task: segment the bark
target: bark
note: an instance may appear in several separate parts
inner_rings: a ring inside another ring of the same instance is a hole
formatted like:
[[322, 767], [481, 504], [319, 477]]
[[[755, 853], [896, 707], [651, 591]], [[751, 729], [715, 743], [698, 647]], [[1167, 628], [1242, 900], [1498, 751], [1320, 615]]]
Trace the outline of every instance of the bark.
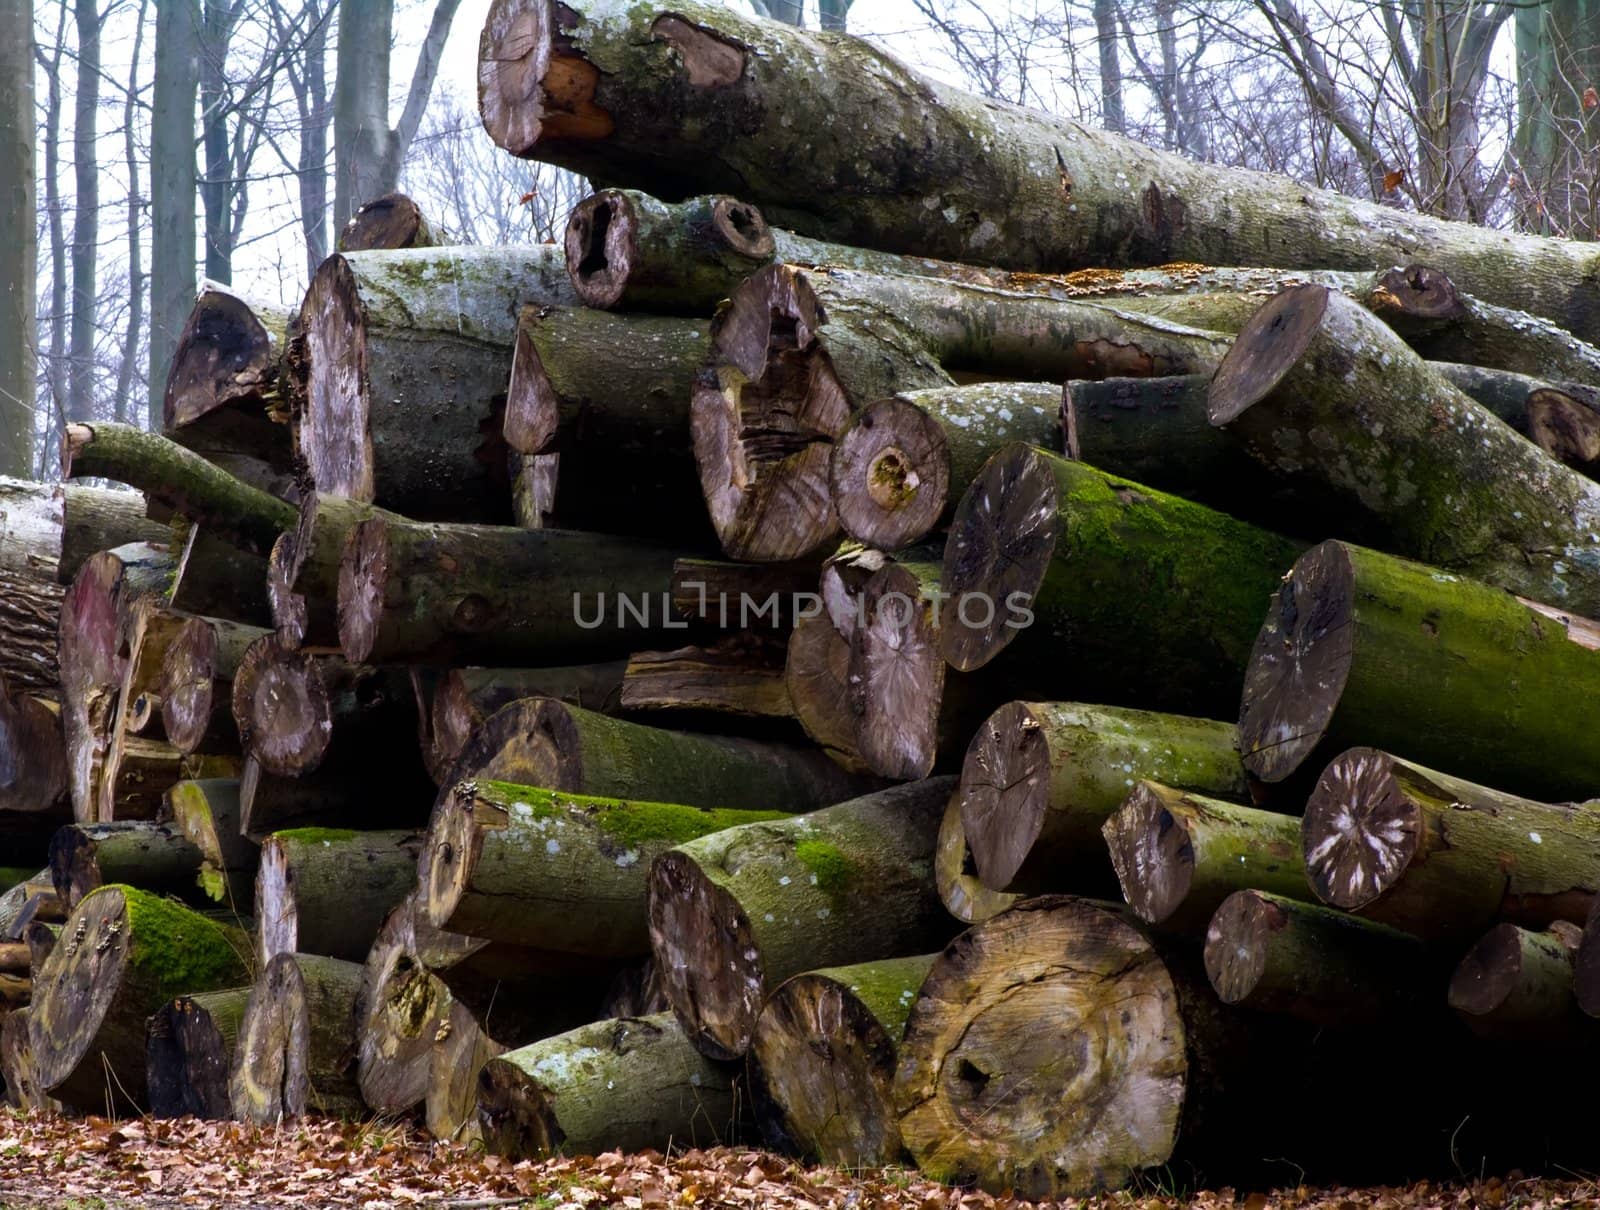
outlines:
[[318, 268], [301, 307], [295, 442], [315, 491], [374, 503], [425, 520], [498, 521], [509, 518], [509, 491], [499, 430], [518, 307], [524, 304], [563, 304], [575, 301], [556, 248], [536, 247], [412, 249], [333, 255]]
[[229, 1079], [229, 1096], [234, 1118], [266, 1127], [313, 1112], [321, 1115], [355, 1117], [364, 1113], [351, 1064], [353, 1007], [362, 969], [357, 963], [301, 953], [281, 953], [267, 961], [253, 983], [240, 1027]]
[[716, 1059], [736, 1059], [746, 1052], [766, 994], [781, 981], [806, 969], [925, 952], [942, 944], [953, 930], [934, 886], [932, 867], [938, 825], [955, 780], [939, 778], [892, 788], [790, 820], [745, 825], [686, 843], [657, 858], [650, 872], [649, 926], [653, 951], [671, 1004], [699, 1051]]
[[1277, 595], [1252, 652], [1240, 717], [1240, 750], [1249, 771], [1266, 783], [1282, 783], [1302, 769], [1311, 775], [1356, 742], [1392, 747], [1419, 761], [1447, 767], [1459, 776], [1493, 781], [1511, 792], [1552, 800], [1588, 795], [1600, 780], [1589, 729], [1569, 705], [1600, 672], [1600, 634], [1595, 624], [1466, 579], [1358, 547], [1330, 541], [1302, 556]]
[[351, 661], [446, 665], [460, 663], [527, 665], [616, 656], [688, 625], [670, 617], [674, 548], [624, 538], [576, 532], [465, 525], [440, 525], [374, 518], [357, 525], [346, 542], [338, 593], [340, 646]]
[[1078, 704], [1016, 701], [1001, 707], [978, 728], [966, 753], [961, 782], [962, 821], [976, 875], [991, 889], [1027, 895], [1072, 890], [1110, 894], [1115, 885], [1101, 828], [1119, 810], [1135, 782], [1144, 778], [1188, 790], [1242, 800], [1249, 797], [1248, 779], [1236, 753], [1237, 729], [1221, 722], [1136, 710]]
[[0, 300], [0, 398], [8, 402], [0, 412], [0, 474], [26, 477], [32, 474], [36, 378], [38, 249], [37, 208], [35, 150], [39, 120], [35, 110], [33, 2], [5, 4], [0, 20], [14, 34], [0, 46], [0, 176], [6, 183], [0, 199], [0, 249]]
[[56, 640], [63, 597], [62, 588], [30, 571], [19, 572], [0, 566], [0, 675], [15, 693], [30, 690], [48, 692], [61, 680]]
[[198, 0], [182, 0], [157, 7], [153, 81], [150, 157], [152, 235], [151, 252], [149, 384], [149, 428], [160, 428], [161, 404], [173, 355], [194, 299], [196, 267], [196, 162], [195, 153], [196, 109], [201, 51], [201, 15]]
[[[1467, 294], [1548, 317], [1587, 339], [1597, 328], [1591, 252], [1576, 244], [1483, 230], [1307, 187], [1286, 177], [1203, 164], [1056, 116], [1008, 107], [935, 83], [865, 43], [837, 40], [695, 3], [664, 15], [649, 6], [568, 5], [558, 26], [551, 8], [534, 0], [501, 0], [491, 9], [480, 48], [479, 98], [486, 128], [497, 143], [516, 153], [668, 199], [727, 190], [760, 207], [769, 223], [840, 243], [1032, 270], [1065, 270], [1087, 265], [1209, 264], [1368, 269], [1410, 261], [1418, 247]], [[796, 62], [806, 62], [815, 89], [792, 86]], [[793, 155], [795, 131], [808, 131], [807, 155]]]
[[167, 604], [191, 615], [223, 618], [260, 627], [271, 622], [266, 589], [267, 561], [199, 528], [187, 526], [180, 519], [173, 525], [173, 536], [182, 534], [183, 541]]
[[419, 897], [412, 892], [385, 917], [367, 954], [355, 1005], [357, 1060], [356, 1072], [362, 1100], [378, 1113], [406, 1113], [418, 1105], [432, 1088], [431, 1064], [438, 1037], [448, 1024], [453, 1029], [462, 1015], [474, 1031], [478, 1028], [464, 1008], [453, 1007], [451, 993], [429, 970], [417, 941], [415, 919]]
[[913, 1000], [935, 959], [932, 954], [808, 972], [787, 980], [772, 993], [758, 1019], [747, 1060], [754, 1115], [768, 1144], [786, 1153], [804, 1155], [808, 1160], [846, 1169], [878, 1168], [902, 1162], [903, 1150], [891, 1094], [898, 1049]]
[[597, 1022], [489, 1060], [480, 1077], [478, 1115], [484, 1143], [490, 1152], [510, 1159], [539, 1158], [555, 1153], [598, 1154], [611, 1150], [667, 1150], [670, 1145], [707, 1146], [739, 1139], [738, 1095], [729, 1070], [698, 1055], [680, 1024], [668, 1013], [650, 1017]]
[[175, 827], [144, 822], [69, 825], [58, 830], [50, 845], [50, 869], [56, 893], [71, 908], [102, 885], [121, 883], [137, 886], [143, 891], [188, 900], [202, 899], [197, 883], [202, 859], [200, 850]]
[[955, 512], [945, 553], [940, 645], [946, 661], [964, 672], [983, 667], [1003, 651], [1039, 685], [1069, 671], [1074, 692], [1113, 704], [1132, 703], [1205, 715], [1232, 710], [1262, 610], [1301, 548], [1291, 541], [1234, 519], [1030, 447], [1013, 444], [992, 457]]
[[12, 1009], [0, 1022], [0, 1079], [4, 1086], [6, 1104], [17, 1110], [56, 1113], [63, 1110], [61, 1103], [48, 1095], [38, 1082], [36, 1062], [32, 1050], [29, 1021], [31, 1011], [25, 1007]]
[[508, 1048], [486, 1035], [462, 1005], [452, 1005], [446, 1021], [439, 1026], [427, 1055], [426, 1088], [424, 1122], [429, 1133], [436, 1139], [461, 1146], [470, 1146], [483, 1142], [477, 1111], [480, 1073], [489, 1061], [505, 1053]]
[[1213, 380], [1208, 404], [1211, 422], [1239, 437], [1274, 473], [1303, 478], [1337, 492], [1357, 511], [1386, 526], [1388, 549], [1580, 612], [1600, 613], [1600, 571], [1590, 547], [1600, 536], [1600, 487], [1545, 455], [1435, 373], [1385, 326], [1354, 302], [1310, 285], [1280, 294], [1252, 319]]
[[1463, 957], [1449, 982], [1448, 1003], [1475, 1034], [1508, 1041], [1539, 1044], [1592, 1044], [1595, 1029], [1574, 998], [1574, 964], [1582, 929], [1562, 920], [1539, 932], [1504, 923], [1491, 928]]
[[23, 850], [37, 851], [46, 841], [51, 830], [71, 820], [70, 803], [67, 797], [67, 765], [58, 705], [27, 694], [11, 691], [0, 677], [0, 835], [5, 835], [8, 851], [19, 859]]
[[1171, 788], [1149, 780], [1139, 781], [1118, 811], [1105, 820], [1102, 831], [1126, 902], [1141, 920], [1170, 932], [1200, 936], [1220, 904], [1237, 890], [1262, 890], [1298, 900], [1311, 898], [1299, 845], [1299, 819]]
[[242, 816], [238, 778], [181, 780], [170, 788], [165, 802], [174, 828], [199, 851], [201, 862], [198, 877], [201, 889], [209, 899], [242, 912], [253, 900], [253, 888], [259, 861], [259, 846], [242, 834]]
[[850, 644], [826, 617], [812, 615], [797, 623], [788, 643], [785, 673], [786, 690], [795, 715], [808, 737], [844, 770], [863, 774], [869, 770], [857, 744], [854, 712], [849, 701], [848, 674], [851, 652]]
[[554, 495], [538, 490], [540, 525], [670, 538], [700, 546], [713, 545], [689, 441], [689, 412], [695, 379], [705, 363], [710, 343], [707, 320], [614, 313], [542, 303], [524, 307], [519, 318], [506, 396], [503, 436], [511, 450], [525, 456], [556, 456]]
[[920, 541], [944, 521], [992, 453], [1009, 442], [1021, 441], [1055, 450], [1062, 449], [1061, 389], [1054, 384], [984, 383], [906, 392], [868, 404], [858, 412], [834, 447], [830, 467], [830, 487], [843, 531], [857, 541], [882, 550], [897, 550]]
[[1467, 940], [1502, 920], [1538, 928], [1560, 919], [1582, 924], [1600, 887], [1600, 803], [1550, 804], [1526, 799], [1434, 772], [1372, 748], [1352, 748], [1328, 765], [1306, 807], [1302, 836], [1308, 879], [1317, 896], [1327, 903], [1427, 939]]
[[251, 989], [247, 986], [190, 996], [182, 994], [165, 1004], [147, 1019], [145, 1062], [151, 1114], [158, 1118], [195, 1117], [222, 1121], [233, 1117], [228, 1088], [228, 1075]]
[[[674, 565], [672, 595], [674, 612], [692, 623], [724, 629], [751, 629], [769, 620], [774, 629], [798, 628], [809, 613], [809, 601], [816, 593], [818, 569], [814, 561], [803, 561], [787, 564], [739, 564], [699, 558], [680, 558]], [[803, 610], [802, 597], [808, 602]]]
[[[9, 886], [4, 895], [0, 895], [0, 940], [12, 940], [33, 918], [33, 913], [24, 914], [30, 901], [37, 896], [47, 896], [58, 904], [53, 888], [53, 881], [50, 872], [47, 868], [35, 874], [26, 875]], [[12, 871], [7, 878], [14, 877], [17, 871]]]
[[668, 721], [677, 716], [700, 717], [727, 726], [735, 720], [794, 720], [785, 678], [786, 642], [779, 636], [747, 631], [737, 632], [708, 645], [684, 647], [670, 651], [636, 652], [629, 660], [621, 686], [619, 704], [623, 710], [647, 714]]
[[396, 830], [364, 832], [325, 828], [303, 828], [274, 833], [262, 844], [255, 903], [261, 965], [280, 954], [318, 954], [349, 961], [364, 960], [387, 915], [404, 900], [416, 884], [420, 839], [415, 832]]
[[963, 923], [977, 924], [1011, 908], [1023, 895], [992, 891], [981, 882], [963, 823], [961, 797], [958, 790], [947, 805], [938, 833], [934, 863], [935, 882], [941, 899], [952, 916]]
[[29, 1028], [39, 1085], [68, 1104], [98, 1108], [107, 1102], [106, 1070], [116, 1073], [115, 1104], [125, 1098], [142, 1107], [146, 1103], [145, 1020], [172, 997], [239, 985], [247, 978], [248, 948], [244, 936], [179, 905], [127, 886], [110, 885], [88, 895], [74, 910], [65, 927], [63, 937], [36, 979]]
[[162, 723], [167, 740], [181, 753], [209, 752], [236, 753], [240, 750], [238, 730], [231, 713], [232, 684], [248, 648], [266, 634], [261, 629], [222, 619], [188, 618], [169, 642], [162, 660], [159, 689]]
[[337, 252], [342, 253], [413, 248], [430, 248], [457, 242], [430, 222], [413, 199], [402, 193], [389, 193], [361, 205], [343, 228], [337, 241]]
[[730, 827], [783, 818], [782, 812], [711, 809], [576, 795], [501, 782], [479, 780], [460, 784], [442, 796], [423, 844], [416, 877], [431, 925], [440, 929], [501, 942], [602, 957], [629, 958], [650, 952], [646, 910], [648, 876], [652, 861], [671, 848]]

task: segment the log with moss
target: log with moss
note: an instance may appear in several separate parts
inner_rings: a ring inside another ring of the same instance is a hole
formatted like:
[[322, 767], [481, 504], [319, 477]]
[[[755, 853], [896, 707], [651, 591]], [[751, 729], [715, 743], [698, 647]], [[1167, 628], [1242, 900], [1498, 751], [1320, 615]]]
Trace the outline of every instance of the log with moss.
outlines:
[[649, 1017], [597, 1022], [490, 1059], [480, 1074], [478, 1115], [485, 1147], [492, 1153], [512, 1159], [534, 1159], [556, 1154], [598, 1154], [608, 1151], [666, 1150], [670, 1146], [706, 1146], [739, 1141], [739, 1098], [730, 1070], [697, 1054], [682, 1026], [668, 1013]]
[[1345, 543], [1327, 542], [1302, 555], [1277, 593], [1251, 654], [1241, 705], [1239, 743], [1246, 768], [1265, 783], [1283, 783], [1301, 770], [1311, 774], [1355, 743], [1383, 746], [1462, 776], [1490, 781], [1509, 791], [1552, 801], [1590, 796], [1600, 782], [1600, 758], [1586, 722], [1570, 703], [1600, 689], [1600, 634], [1594, 623], [1461, 577]]
[[891, 1092], [898, 1048], [913, 1001], [935, 958], [931, 954], [807, 972], [786, 980], [770, 995], [757, 1021], [747, 1059], [753, 1114], [768, 1144], [784, 1152], [845, 1169], [878, 1168], [900, 1163], [904, 1154]]
[[238, 1033], [228, 1086], [234, 1118], [267, 1127], [312, 1113], [353, 1118], [365, 1112], [353, 1071], [353, 1010], [362, 968], [357, 963], [309, 954], [281, 952], [267, 961], [254, 980]]
[[651, 862], [669, 849], [726, 828], [784, 817], [782, 812], [716, 809], [579, 795], [478, 779], [442, 794], [423, 845], [416, 876], [432, 926], [449, 931], [509, 943], [598, 956], [625, 958], [648, 953], [651, 946], [646, 917], [647, 883]]
[[976, 862], [963, 826], [961, 793], [958, 789], [951, 797], [942, 818], [936, 844], [934, 863], [935, 883], [941, 899], [952, 917], [966, 924], [980, 923], [1008, 909], [1025, 896], [1012, 893], [994, 891], [985, 886], [978, 875]]
[[418, 896], [414, 891], [386, 915], [366, 956], [355, 1004], [356, 1074], [363, 1102], [378, 1113], [405, 1113], [422, 1102], [430, 1086], [431, 1057], [438, 1034], [456, 1017], [449, 989], [428, 969], [427, 961], [443, 961], [441, 954], [418, 944]]
[[455, 243], [448, 234], [429, 222], [416, 202], [404, 193], [392, 192], [360, 206], [341, 231], [337, 243], [337, 251], [341, 253], [412, 248], [430, 248]]
[[629, 659], [620, 689], [619, 709], [667, 721], [676, 718], [711, 720], [723, 726], [742, 725], [756, 732], [793, 733], [794, 707], [788, 695], [785, 672], [787, 644], [781, 631], [749, 630], [731, 633], [712, 642], [660, 651], [636, 651]]
[[416, 832], [401, 830], [364, 832], [327, 828], [301, 828], [275, 833], [263, 842], [256, 885], [255, 911], [261, 963], [279, 954], [318, 954], [352, 961], [365, 959], [386, 915], [406, 898], [416, 884], [420, 839]]
[[224, 1120], [233, 1118], [228, 1086], [230, 1068], [251, 989], [247, 986], [173, 998], [147, 1020], [145, 1063], [151, 1115], [160, 1118], [191, 1117]]
[[482, 1142], [482, 1132], [478, 1118], [478, 1092], [481, 1073], [489, 1061], [505, 1053], [508, 1048], [487, 1035], [463, 1005], [452, 1004], [446, 1018], [435, 1031], [427, 1057], [424, 1125], [434, 1138], [461, 1146], [471, 1146]]
[[198, 881], [203, 857], [199, 849], [175, 826], [144, 821], [69, 825], [58, 830], [51, 842], [49, 858], [52, 878], [57, 894], [71, 907], [100, 886], [119, 882], [134, 885], [145, 891], [204, 904], [206, 900]]
[[785, 679], [787, 694], [795, 715], [808, 737], [823, 749], [840, 767], [853, 772], [866, 772], [868, 767], [858, 747], [854, 713], [849, 699], [848, 682], [851, 645], [826, 616], [816, 615], [800, 620], [791, 633], [786, 652]]
[[59, 704], [12, 688], [0, 675], [0, 836], [5, 836], [9, 860], [22, 861], [25, 853], [40, 854], [54, 829], [70, 821], [73, 815], [67, 793], [67, 766]]
[[198, 879], [201, 890], [211, 900], [243, 911], [253, 900], [253, 887], [259, 860], [259, 845], [243, 834], [239, 782], [236, 778], [186, 779], [173, 785], [167, 794], [165, 812], [174, 828], [200, 852]]
[[38, 1081], [30, 1037], [30, 1010], [26, 1007], [12, 1009], [0, 1022], [0, 1085], [4, 1085], [4, 1102], [17, 1110], [60, 1113], [65, 1107], [43, 1090]]
[[178, 904], [127, 886], [107, 885], [85, 897], [68, 917], [61, 939], [35, 980], [29, 1030], [39, 1086], [65, 1102], [87, 1108], [107, 1107], [107, 1071], [116, 1072], [111, 1109], [145, 1105], [145, 1020], [172, 997], [236, 986], [248, 980], [249, 948], [246, 936]]
[[1494, 926], [1467, 951], [1449, 980], [1448, 1002], [1473, 1033], [1494, 1039], [1547, 1045], [1561, 1042], [1593, 1045], [1600, 1036], [1593, 1021], [1580, 1008], [1574, 996], [1574, 963], [1583, 930], [1567, 921], [1556, 921], [1540, 932], [1505, 923]]
[[782, 980], [808, 969], [925, 952], [940, 946], [954, 930], [934, 885], [932, 863], [938, 827], [955, 779], [936, 778], [891, 788], [792, 819], [743, 825], [682, 844], [657, 858], [650, 871], [649, 923], [652, 948], [669, 1000], [697, 1048], [715, 1059], [733, 1059], [744, 1055], [766, 994]]
[[509, 519], [510, 501], [498, 412], [506, 387], [518, 307], [576, 302], [557, 247], [529, 246], [421, 248], [336, 254], [319, 265], [300, 309], [295, 444], [315, 491], [370, 502], [422, 519], [494, 522]]

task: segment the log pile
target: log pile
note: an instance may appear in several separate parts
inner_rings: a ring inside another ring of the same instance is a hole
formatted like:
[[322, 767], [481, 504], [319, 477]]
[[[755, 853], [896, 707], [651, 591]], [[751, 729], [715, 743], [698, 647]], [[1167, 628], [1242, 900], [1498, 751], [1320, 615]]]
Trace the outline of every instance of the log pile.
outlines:
[[[139, 490], [0, 483], [0, 1077], [13, 1104], [90, 1113], [186, 1113], [270, 1123], [310, 1113], [420, 1114], [434, 1133], [512, 1157], [751, 1140], [836, 1165], [916, 1164], [938, 1178], [1032, 1198], [1095, 1194], [1175, 1165], [1223, 1181], [1400, 1179], [1474, 1165], [1593, 1164], [1594, 1145], [1564, 1112], [1600, 1036], [1600, 758], [1588, 706], [1600, 676], [1600, 299], [1575, 245], [1474, 230], [1170, 157], [1039, 114], [993, 106], [925, 81], [862, 44], [711, 9], [494, 0], [481, 45], [482, 118], [502, 147], [615, 182], [574, 209], [563, 246], [461, 248], [398, 194], [363, 208], [292, 314], [204, 284], [170, 376], [164, 436], [94, 422], [67, 427], [62, 470]], [[793, 80], [796, 62], [834, 82], [825, 115]], [[1284, 1112], [1285, 1078], [1318, 1090]]]

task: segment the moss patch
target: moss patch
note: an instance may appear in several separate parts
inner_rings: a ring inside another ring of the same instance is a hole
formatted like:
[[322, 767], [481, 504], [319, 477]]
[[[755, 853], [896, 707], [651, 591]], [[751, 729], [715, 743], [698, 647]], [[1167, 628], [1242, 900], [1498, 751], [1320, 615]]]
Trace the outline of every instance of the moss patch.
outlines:
[[824, 841], [814, 840], [802, 840], [795, 845], [795, 856], [812, 874], [819, 889], [832, 901], [837, 901], [848, 890], [852, 877], [852, 867], [848, 858], [835, 846]]
[[353, 839], [359, 834], [356, 830], [313, 827], [285, 830], [273, 834], [280, 839], [308, 845], [321, 843], [325, 844], [342, 843]]
[[576, 812], [584, 813], [603, 834], [629, 850], [646, 845], [673, 846], [739, 825], [790, 818], [786, 812], [701, 808], [674, 804], [627, 801], [573, 794], [503, 782], [481, 782], [478, 791], [484, 797], [503, 806], [520, 805], [536, 820]]
[[481, 796], [501, 806], [522, 806], [527, 808], [532, 819], [550, 818], [558, 813], [555, 801], [555, 792], [545, 788], [529, 787], [514, 783], [498, 781], [483, 781], [478, 783], [478, 791]]
[[162, 998], [248, 983], [251, 974], [233, 936], [219, 924], [175, 902], [123, 885], [113, 885], [91, 893], [99, 895], [115, 889], [123, 894], [132, 938], [130, 960], [141, 976], [157, 987]]

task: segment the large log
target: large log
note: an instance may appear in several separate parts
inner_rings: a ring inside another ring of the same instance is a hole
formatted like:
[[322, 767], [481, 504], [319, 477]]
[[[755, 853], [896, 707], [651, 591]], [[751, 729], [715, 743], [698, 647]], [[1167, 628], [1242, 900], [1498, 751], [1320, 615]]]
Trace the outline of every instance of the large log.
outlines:
[[653, 951], [669, 1000], [696, 1047], [715, 1059], [736, 1059], [746, 1052], [765, 994], [779, 982], [806, 969], [925, 952], [942, 944], [953, 930], [933, 882], [932, 862], [939, 823], [955, 779], [936, 778], [896, 787], [789, 820], [744, 825], [683, 844], [657, 858], [650, 871], [649, 927]]
[[[1600, 331], [1592, 254], [1580, 244], [1486, 230], [1315, 189], [1283, 176], [1200, 163], [1059, 117], [1007, 106], [936, 83], [864, 44], [692, 2], [662, 11], [584, 3], [557, 8], [546, 0], [496, 0], [484, 27], [479, 64], [480, 112], [493, 139], [513, 152], [667, 199], [725, 191], [761, 207], [769, 223], [841, 243], [1031, 270], [1064, 270], [1086, 265], [1157, 265], [1171, 262], [1369, 270], [1412, 260], [1425, 247], [1428, 260], [1469, 295], [1550, 318], [1588, 340]], [[802, 62], [821, 88], [795, 89], [793, 64]], [[797, 131], [807, 132], [806, 154], [794, 154]]]
[[232, 684], [248, 648], [266, 633], [258, 628], [223, 619], [187, 618], [168, 643], [162, 659], [159, 689], [161, 716], [166, 739], [181, 753], [210, 752], [237, 753], [240, 749], [238, 730], [231, 711]]
[[145, 1061], [151, 1114], [156, 1117], [192, 1117], [227, 1120], [233, 1117], [227, 1082], [240, 1027], [252, 989], [247, 986], [171, 999], [147, 1020]]
[[242, 914], [253, 901], [253, 888], [259, 861], [259, 845], [243, 835], [239, 779], [231, 778], [183, 780], [170, 787], [165, 804], [174, 828], [199, 850], [201, 861], [198, 876], [199, 885], [207, 897], [221, 905], [233, 907]]
[[375, 503], [422, 519], [480, 521], [509, 520], [509, 493], [498, 412], [505, 392], [518, 307], [532, 303], [556, 304], [576, 302], [557, 247], [535, 246], [425, 248], [334, 254], [317, 268], [299, 315], [297, 449], [316, 491]]
[[[84, 897], [65, 924], [62, 937], [36, 978], [28, 1028], [39, 1085], [62, 1100], [87, 1109], [126, 1103], [145, 1104], [145, 1020], [172, 997], [239, 985], [247, 980], [248, 948], [243, 935], [179, 905], [124, 885], [108, 885]], [[107, 1070], [118, 1077], [108, 1093]]]
[[341, 253], [408, 248], [428, 248], [455, 243], [447, 234], [430, 223], [415, 201], [406, 194], [394, 192], [362, 204], [341, 231], [337, 243], [337, 251]]
[[1582, 931], [1570, 922], [1557, 921], [1544, 931], [1531, 931], [1506, 922], [1496, 926], [1479, 939], [1461, 960], [1449, 982], [1448, 1003], [1475, 1034], [1508, 1041], [1546, 1045], [1575, 1044], [1592, 1047], [1599, 1035], [1593, 1021], [1583, 1013], [1574, 997], [1574, 962]]
[[1208, 407], [1212, 423], [1236, 435], [1269, 469], [1332, 489], [1358, 511], [1384, 525], [1388, 549], [1554, 604], [1589, 614], [1600, 613], [1600, 566], [1593, 557], [1593, 543], [1600, 540], [1600, 486], [1549, 457], [1437, 374], [1386, 326], [1358, 305], [1319, 286], [1305, 286], [1283, 292], [1260, 310], [1241, 334], [1211, 383]]
[[205, 898], [198, 883], [203, 854], [177, 827], [146, 822], [113, 822], [94, 824], [74, 824], [59, 829], [51, 841], [49, 859], [52, 878], [57, 894], [72, 909], [87, 895], [105, 884], [122, 883], [138, 886], [141, 890], [204, 904]]
[[1023, 895], [990, 890], [981, 880], [963, 824], [961, 795], [959, 790], [952, 795], [943, 815], [936, 843], [934, 866], [935, 883], [941, 899], [952, 916], [966, 925], [982, 922], [1013, 906]]
[[1430, 770], [1375, 749], [1355, 747], [1328, 764], [1307, 804], [1302, 833], [1307, 875], [1314, 893], [1325, 902], [1427, 939], [1468, 939], [1501, 920], [1539, 928], [1559, 919], [1583, 924], [1600, 888], [1600, 802], [1555, 805], [1529, 800]]
[[748, 730], [755, 734], [793, 735], [794, 707], [788, 696], [785, 673], [787, 645], [783, 635], [754, 630], [730, 633], [710, 643], [659, 651], [634, 652], [626, 667], [618, 701], [621, 710], [669, 722], [677, 718], [692, 726], [698, 721], [728, 729]]
[[415, 887], [420, 838], [415, 832], [400, 830], [365, 832], [324, 828], [303, 828], [274, 833], [262, 844], [255, 902], [261, 964], [280, 954], [316, 954], [352, 961], [365, 960], [385, 918]]
[[266, 1127], [313, 1112], [325, 1115], [355, 1117], [365, 1112], [353, 1074], [353, 1010], [362, 968], [357, 963], [307, 954], [281, 953], [267, 961], [254, 981], [240, 1027], [229, 1079], [229, 1094], [234, 1118]]
[[59, 705], [14, 689], [0, 675], [0, 835], [6, 837], [8, 856], [20, 861], [25, 850], [37, 853], [55, 828], [71, 820], [71, 805], [67, 795], [67, 767]]
[[977, 876], [993, 890], [1032, 894], [1070, 890], [1111, 893], [1114, 885], [1101, 827], [1121, 805], [1135, 782], [1145, 778], [1190, 790], [1242, 800], [1249, 796], [1248, 780], [1236, 752], [1237, 728], [1220, 722], [1137, 710], [1079, 704], [1017, 701], [1000, 707], [975, 731], [962, 768], [960, 796], [963, 828]]
[[418, 943], [418, 895], [412, 892], [386, 916], [366, 956], [354, 1009], [356, 1040], [356, 1075], [363, 1102], [378, 1113], [407, 1113], [422, 1101], [431, 1086], [430, 1065], [437, 1035], [460, 1014], [473, 1021], [464, 1008], [453, 1009], [451, 994], [426, 966], [430, 957]]
[[1490, 780], [1510, 791], [1549, 800], [1590, 796], [1600, 784], [1600, 759], [1589, 726], [1570, 703], [1600, 689], [1600, 631], [1595, 624], [1466, 579], [1348, 544], [1328, 541], [1301, 556], [1279, 591], [1251, 653], [1240, 714], [1240, 749], [1247, 769], [1266, 783], [1282, 783], [1302, 769], [1312, 773], [1352, 744], [1383, 746], [1464, 777]]
[[666, 1150], [671, 1145], [705, 1146], [739, 1140], [738, 1099], [730, 1070], [700, 1056], [671, 1013], [651, 1017], [598, 1022], [493, 1058], [484, 1066], [479, 1083], [479, 1120], [485, 1145], [491, 1153], [514, 1159], [541, 1158], [559, 1151], [575, 1154], [599, 1154], [606, 1151]]
[[903, 1151], [891, 1093], [899, 1045], [914, 998], [935, 959], [931, 954], [814, 971], [789, 978], [772, 993], [758, 1018], [747, 1060], [753, 1114], [770, 1146], [844, 1169], [877, 1168], [901, 1162]]

